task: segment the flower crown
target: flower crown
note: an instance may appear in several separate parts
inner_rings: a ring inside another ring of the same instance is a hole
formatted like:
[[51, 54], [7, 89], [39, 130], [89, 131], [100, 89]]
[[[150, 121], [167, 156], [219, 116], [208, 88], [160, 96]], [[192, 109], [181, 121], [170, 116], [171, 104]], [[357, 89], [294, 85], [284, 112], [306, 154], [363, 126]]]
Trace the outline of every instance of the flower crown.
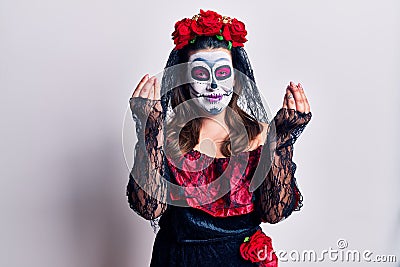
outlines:
[[220, 40], [224, 40], [228, 41], [228, 47], [229, 51], [233, 47], [244, 47], [243, 43], [247, 41], [245, 37], [247, 34], [244, 23], [236, 19], [221, 15], [213, 11], [206, 11], [200, 10], [200, 13], [196, 15], [191, 19], [185, 18], [175, 23], [175, 29], [172, 34], [176, 50], [178, 50], [190, 43], [194, 43], [197, 36], [215, 36]]

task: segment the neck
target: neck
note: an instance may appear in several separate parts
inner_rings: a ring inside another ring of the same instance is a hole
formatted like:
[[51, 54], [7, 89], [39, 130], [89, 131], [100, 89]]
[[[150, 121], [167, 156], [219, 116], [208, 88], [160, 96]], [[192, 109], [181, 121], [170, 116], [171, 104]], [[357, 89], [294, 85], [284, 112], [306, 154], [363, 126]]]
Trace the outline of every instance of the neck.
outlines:
[[227, 129], [227, 126], [225, 122], [225, 118], [226, 110], [224, 109], [221, 113], [214, 115], [209, 114], [206, 116], [202, 118], [202, 129], [203, 131], [212, 132], [217, 132], [221, 130], [221, 128], [223, 128]]

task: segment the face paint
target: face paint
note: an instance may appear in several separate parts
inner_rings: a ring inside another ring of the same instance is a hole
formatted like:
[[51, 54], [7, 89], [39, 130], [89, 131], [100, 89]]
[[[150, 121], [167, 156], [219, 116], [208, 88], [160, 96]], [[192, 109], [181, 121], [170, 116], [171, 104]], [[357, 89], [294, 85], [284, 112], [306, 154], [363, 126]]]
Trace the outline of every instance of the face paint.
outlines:
[[198, 52], [190, 56], [188, 62], [188, 79], [190, 83], [190, 93], [193, 100], [207, 112], [213, 114], [217, 114], [224, 110], [228, 106], [233, 94], [233, 80], [234, 82], [232, 61], [230, 56], [227, 52], [221, 51], [212, 51], [208, 52]]

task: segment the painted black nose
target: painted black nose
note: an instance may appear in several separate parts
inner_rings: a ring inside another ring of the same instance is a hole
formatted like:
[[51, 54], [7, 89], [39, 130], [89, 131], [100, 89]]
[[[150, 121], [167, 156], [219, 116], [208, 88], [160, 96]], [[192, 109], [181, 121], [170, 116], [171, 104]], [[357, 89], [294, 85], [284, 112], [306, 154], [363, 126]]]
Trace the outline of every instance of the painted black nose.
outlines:
[[211, 87], [212, 89], [216, 89], [217, 88], [217, 84], [215, 83], [211, 83]]

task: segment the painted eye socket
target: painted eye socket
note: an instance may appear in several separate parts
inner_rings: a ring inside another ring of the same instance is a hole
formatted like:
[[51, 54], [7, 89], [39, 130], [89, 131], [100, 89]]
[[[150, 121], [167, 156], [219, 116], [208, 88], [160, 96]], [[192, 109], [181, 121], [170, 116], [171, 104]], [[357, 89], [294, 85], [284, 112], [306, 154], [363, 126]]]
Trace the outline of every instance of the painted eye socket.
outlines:
[[209, 73], [208, 69], [202, 66], [196, 66], [191, 70], [191, 74], [192, 78], [201, 81], [208, 81], [210, 77], [210, 73]]
[[230, 66], [226, 65], [225, 65], [218, 67], [215, 71], [215, 76], [217, 80], [221, 80], [229, 78], [231, 75], [231, 70]]

